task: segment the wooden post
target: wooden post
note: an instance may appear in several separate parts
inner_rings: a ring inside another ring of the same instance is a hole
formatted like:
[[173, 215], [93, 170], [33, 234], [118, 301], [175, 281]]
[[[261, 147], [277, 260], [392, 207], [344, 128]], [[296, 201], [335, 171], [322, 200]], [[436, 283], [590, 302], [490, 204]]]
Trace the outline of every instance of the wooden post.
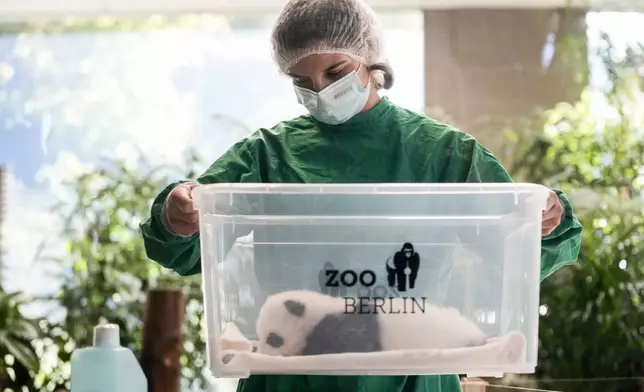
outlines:
[[182, 329], [185, 313], [185, 298], [181, 290], [163, 289], [149, 291], [144, 319], [143, 334], [143, 344], [141, 358], [141, 365], [148, 381], [148, 392], [179, 392], [181, 368], [179, 362], [182, 349]]

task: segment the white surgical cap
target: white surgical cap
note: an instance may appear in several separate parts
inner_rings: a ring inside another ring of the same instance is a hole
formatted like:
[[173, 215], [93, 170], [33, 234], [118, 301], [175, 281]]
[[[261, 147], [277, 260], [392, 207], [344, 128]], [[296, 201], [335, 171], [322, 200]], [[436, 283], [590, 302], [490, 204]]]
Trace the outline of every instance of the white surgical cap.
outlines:
[[334, 53], [345, 54], [368, 66], [375, 76], [378, 88], [390, 89], [393, 84], [393, 71], [386, 55], [380, 24], [373, 10], [361, 0], [289, 0], [278, 17], [272, 33], [272, 51], [274, 59], [283, 73], [287, 72], [302, 59], [313, 54]]

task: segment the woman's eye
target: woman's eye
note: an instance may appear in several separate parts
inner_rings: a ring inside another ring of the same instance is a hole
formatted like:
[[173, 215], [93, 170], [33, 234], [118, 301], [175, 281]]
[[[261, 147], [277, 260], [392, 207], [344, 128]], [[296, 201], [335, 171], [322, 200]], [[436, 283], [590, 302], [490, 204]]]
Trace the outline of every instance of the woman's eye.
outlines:
[[293, 83], [299, 86], [305, 86], [307, 82], [307, 79], [305, 78], [293, 78]]

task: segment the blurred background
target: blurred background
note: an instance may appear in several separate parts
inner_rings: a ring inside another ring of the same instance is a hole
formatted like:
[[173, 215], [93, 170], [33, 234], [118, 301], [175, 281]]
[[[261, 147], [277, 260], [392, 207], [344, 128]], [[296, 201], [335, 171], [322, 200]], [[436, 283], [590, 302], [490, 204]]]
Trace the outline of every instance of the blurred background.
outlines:
[[[269, 31], [283, 0], [203, 1], [86, 1], [0, 0], [0, 391], [49, 391], [69, 389], [69, 357], [74, 348], [90, 344], [92, 326], [105, 319], [120, 324], [123, 344], [140, 353], [147, 292], [150, 288], [179, 287], [187, 296], [180, 357], [181, 385], [184, 391], [234, 391], [235, 380], [206, 382], [200, 278], [181, 278], [150, 263], [144, 255], [137, 225], [149, 212], [150, 200], [172, 179], [196, 176], [237, 140], [255, 130], [303, 113], [288, 80], [279, 75], [269, 55]], [[500, 158], [516, 180], [542, 183], [568, 192], [585, 229], [579, 263], [550, 276], [542, 285], [539, 368], [536, 374], [488, 381], [508, 387], [563, 391], [644, 392], [644, 45], [644, 4], [641, 0], [588, 3], [548, 0], [493, 1], [375, 0], [371, 2], [383, 21], [387, 49], [397, 77], [394, 88], [386, 93], [397, 104], [450, 123], [470, 133]]]

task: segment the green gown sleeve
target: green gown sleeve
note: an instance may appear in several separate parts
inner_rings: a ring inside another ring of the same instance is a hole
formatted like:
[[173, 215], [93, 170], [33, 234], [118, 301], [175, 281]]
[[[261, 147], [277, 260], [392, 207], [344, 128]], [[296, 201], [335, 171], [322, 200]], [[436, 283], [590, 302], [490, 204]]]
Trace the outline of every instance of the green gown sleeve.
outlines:
[[[550, 235], [542, 237], [541, 256], [541, 280], [546, 278], [558, 269], [564, 266], [574, 264], [577, 260], [580, 251], [582, 226], [573, 213], [573, 209], [569, 200], [560, 190], [552, 189], [558, 196], [564, 208], [564, 213], [560, 224]], [[492, 153], [470, 136], [462, 136], [458, 141], [454, 151], [458, 151], [458, 157], [456, 167], [462, 178], [461, 182], [512, 182], [511, 177]]]
[[[201, 273], [199, 234], [197, 233], [191, 236], [180, 236], [172, 232], [166, 222], [163, 213], [165, 201], [171, 191], [178, 185], [190, 181], [178, 181], [167, 186], [153, 201], [150, 216], [139, 225], [143, 238], [146, 254], [152, 260], [167, 268], [171, 269], [184, 276]], [[196, 181], [201, 184], [251, 182], [256, 181], [259, 174], [246, 138], [234, 145], [207, 169]]]

